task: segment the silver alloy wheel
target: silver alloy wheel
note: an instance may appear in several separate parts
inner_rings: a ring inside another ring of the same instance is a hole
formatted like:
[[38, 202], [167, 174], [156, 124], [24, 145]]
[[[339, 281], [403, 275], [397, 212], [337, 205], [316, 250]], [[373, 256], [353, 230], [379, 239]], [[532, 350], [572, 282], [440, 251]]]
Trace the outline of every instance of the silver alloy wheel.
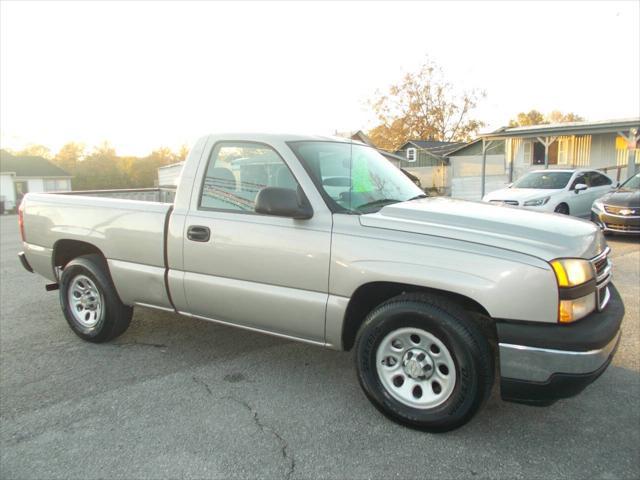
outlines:
[[450, 397], [456, 383], [456, 369], [454, 361], [447, 347], [434, 335], [422, 329], [410, 327], [396, 330], [388, 334], [379, 345], [376, 355], [376, 367], [378, 375], [384, 387], [393, 398], [410, 407], [421, 409], [429, 409], [440, 405]]
[[74, 318], [79, 324], [85, 327], [90, 328], [94, 327], [98, 322], [101, 316], [104, 301], [101, 293], [92, 280], [86, 276], [82, 275], [77, 275], [72, 281], [68, 291], [68, 299], [69, 307]]

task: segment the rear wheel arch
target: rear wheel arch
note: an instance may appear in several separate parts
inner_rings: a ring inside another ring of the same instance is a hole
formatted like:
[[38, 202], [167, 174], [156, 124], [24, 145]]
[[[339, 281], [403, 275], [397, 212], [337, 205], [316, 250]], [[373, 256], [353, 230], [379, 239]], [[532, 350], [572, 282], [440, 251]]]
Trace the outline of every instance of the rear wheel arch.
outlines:
[[108, 270], [108, 266], [103, 256], [94, 252], [76, 257], [70, 261], [66, 265], [60, 276], [60, 284], [59, 295], [63, 313], [67, 322], [76, 335], [87, 341], [98, 343], [112, 340], [126, 331], [132, 319], [133, 308], [122, 303]]
[[63, 239], [55, 242], [53, 247], [52, 264], [55, 272], [55, 267], [63, 268], [72, 260], [81, 256], [93, 254], [100, 255], [106, 264], [106, 257], [102, 251], [97, 247], [90, 243], [77, 240]]
[[425, 293], [431, 293], [447, 299], [458, 305], [465, 310], [472, 313], [489, 336], [495, 337], [495, 323], [491, 318], [488, 312], [481, 304], [469, 297], [458, 293], [411, 284], [406, 284], [394, 282], [370, 282], [357, 288], [351, 297], [344, 316], [342, 331], [342, 348], [348, 352], [354, 345], [358, 331], [369, 313], [378, 306], [387, 301], [402, 294]]

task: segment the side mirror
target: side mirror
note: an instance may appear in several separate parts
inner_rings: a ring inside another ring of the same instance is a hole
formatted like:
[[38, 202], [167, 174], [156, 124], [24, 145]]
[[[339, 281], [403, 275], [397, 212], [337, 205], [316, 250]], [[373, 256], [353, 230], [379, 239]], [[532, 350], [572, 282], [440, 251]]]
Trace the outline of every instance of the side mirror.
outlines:
[[255, 209], [256, 213], [293, 218], [294, 219], [310, 219], [313, 215], [313, 211], [308, 201], [301, 190], [276, 187], [264, 187], [258, 194], [256, 198]]
[[512, 188], [513, 184], [514, 183], [508, 183], [505, 188]]
[[580, 191], [586, 190], [588, 187], [586, 184], [580, 183], [576, 185], [575, 184], [574, 190], [577, 195]]

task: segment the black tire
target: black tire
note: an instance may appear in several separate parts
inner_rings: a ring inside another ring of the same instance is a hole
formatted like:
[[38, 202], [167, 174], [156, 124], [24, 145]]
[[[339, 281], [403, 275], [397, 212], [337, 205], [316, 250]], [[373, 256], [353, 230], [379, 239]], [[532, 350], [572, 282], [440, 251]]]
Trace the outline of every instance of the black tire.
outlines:
[[[65, 266], [60, 279], [60, 301], [63, 313], [71, 329], [82, 339], [90, 342], [99, 343], [110, 341], [125, 332], [129, 326], [133, 312], [133, 308], [123, 304], [119, 297], [109, 274], [106, 262], [100, 255], [90, 254], [75, 258]], [[71, 310], [73, 306], [69, 300], [69, 291], [74, 281], [79, 275], [89, 278], [98, 290], [102, 302], [100, 312], [95, 325], [88, 326], [81, 323], [74, 315]]]
[[571, 214], [568, 206], [566, 203], [560, 203], [554, 210], [554, 212], [557, 213], [567, 215]]
[[[376, 408], [393, 420], [409, 427], [431, 432], [443, 432], [460, 427], [472, 418], [490, 395], [494, 378], [494, 359], [488, 341], [466, 311], [444, 298], [429, 294], [403, 294], [388, 301], [375, 308], [366, 318], [358, 333], [355, 344], [358, 379], [366, 395]], [[387, 391], [378, 374], [376, 357], [378, 348], [385, 337], [395, 330], [407, 327], [416, 327], [434, 336], [447, 347], [455, 364], [456, 376], [454, 387], [448, 398], [442, 404], [426, 409], [412, 407], [396, 399]]]

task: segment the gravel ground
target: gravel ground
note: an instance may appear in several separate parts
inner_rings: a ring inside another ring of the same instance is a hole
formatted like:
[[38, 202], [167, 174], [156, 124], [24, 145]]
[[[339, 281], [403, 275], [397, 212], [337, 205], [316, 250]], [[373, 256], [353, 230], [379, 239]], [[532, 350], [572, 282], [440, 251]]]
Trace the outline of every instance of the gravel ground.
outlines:
[[638, 240], [610, 239], [615, 265], [615, 282], [626, 304], [623, 340], [612, 365], [600, 379], [579, 396], [543, 409], [501, 402], [496, 392], [471, 424], [448, 434], [432, 435], [406, 429], [387, 420], [370, 405], [357, 384], [351, 353], [340, 353], [138, 307], [130, 330], [111, 344], [94, 345], [82, 341], [71, 332], [60, 313], [57, 292], [45, 293], [45, 280], [24, 271], [15, 257], [20, 248], [15, 216], [0, 217], [0, 401], [0, 478], [9, 478], [309, 478], [405, 478], [426, 477], [455, 478], [640, 478], [640, 244]]

